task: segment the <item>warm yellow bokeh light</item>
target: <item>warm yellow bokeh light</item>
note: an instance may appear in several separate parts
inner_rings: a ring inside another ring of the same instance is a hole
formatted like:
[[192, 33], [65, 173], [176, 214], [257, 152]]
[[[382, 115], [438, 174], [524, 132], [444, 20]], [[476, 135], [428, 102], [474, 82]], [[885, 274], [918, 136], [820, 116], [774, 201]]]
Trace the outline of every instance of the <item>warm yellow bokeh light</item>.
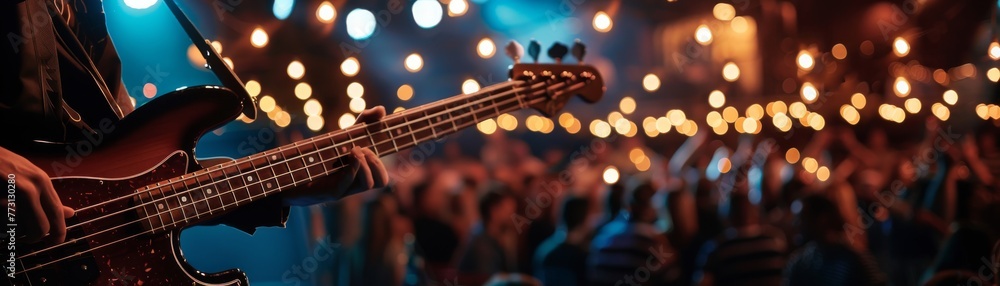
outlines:
[[815, 102], [818, 98], [819, 92], [813, 84], [809, 82], [805, 82], [802, 86], [800, 92], [801, 97], [805, 102], [810, 103]]
[[893, 85], [895, 94], [899, 97], [904, 97], [908, 96], [911, 90], [911, 87], [907, 79], [903, 77], [897, 77], [895, 80]]
[[730, 23], [730, 26], [733, 31], [737, 33], [741, 33], [746, 32], [749, 28], [749, 24], [748, 20], [744, 17], [740, 16], [736, 16], [738, 17], [733, 18]]
[[403, 101], [407, 101], [411, 99], [414, 93], [413, 89], [410, 85], [406, 84], [402, 84], [397, 90], [397, 96], [399, 99]]
[[707, 45], [711, 43], [713, 39], [712, 31], [710, 30], [708, 26], [703, 24], [703, 25], [698, 26], [695, 32], [695, 38], [698, 43], [703, 45]]
[[759, 120], [764, 117], [764, 111], [760, 104], [755, 103], [748, 107], [745, 113], [746, 117], [753, 118]]
[[724, 93], [718, 90], [713, 90], [709, 95], [708, 100], [709, 104], [714, 108], [719, 108], [724, 105], [726, 100], [725, 95]]
[[957, 103], [958, 97], [958, 93], [953, 90], [947, 90], [942, 95], [944, 102], [950, 105], [954, 105]]
[[980, 118], [985, 120], [989, 118], [989, 106], [981, 103], [976, 106], [975, 111], [976, 113]]
[[947, 106], [941, 103], [934, 103], [931, 107], [932, 114], [942, 121], [947, 121], [950, 117], [950, 111]]
[[448, 4], [448, 10], [449, 16], [455, 17], [463, 15], [467, 12], [468, 8], [468, 2], [465, 0], [451, 0]]
[[740, 70], [738, 66], [734, 63], [730, 62], [724, 65], [722, 73], [725, 80], [731, 82], [737, 81], [740, 75]]
[[734, 129], [739, 133], [747, 133], [744, 124], [747, 118], [743, 117], [738, 117], [736, 121], [734, 123]]
[[736, 11], [734, 7], [730, 4], [726, 3], [719, 3], [714, 6], [713, 10], [713, 14], [716, 19], [724, 21], [728, 21], [733, 19], [736, 15]]
[[480, 86], [478, 82], [476, 80], [472, 79], [467, 79], [462, 83], [461, 87], [463, 94], [471, 94], [479, 91], [480, 90]]
[[349, 103], [349, 108], [352, 112], [359, 113], [363, 111], [366, 107], [367, 103], [364, 99], [359, 97], [360, 98], [352, 98]]
[[666, 116], [673, 126], [678, 126], [682, 124], [686, 121], [687, 121], [686, 114], [682, 111], [678, 109], [672, 109], [672, 110], [667, 111]]
[[738, 111], [735, 107], [729, 106], [724, 109], [722, 113], [723, 119], [728, 123], [734, 123], [737, 119], [739, 115]]
[[268, 95], [264, 95], [266, 96], [261, 97], [258, 103], [259, 106], [261, 110], [262, 111], [266, 113], [270, 112], [274, 110], [276, 106], [276, 102], [274, 98]]
[[670, 120], [665, 117], [660, 117], [656, 119], [656, 125], [655, 123], [656, 130], [657, 130], [661, 133], [668, 133], [672, 128], [672, 124], [671, 126]]
[[817, 131], [822, 130], [825, 126], [825, 118], [821, 115], [817, 113], [810, 113], [808, 117], [807, 117], [809, 124], [810, 127]]
[[260, 83], [254, 80], [249, 80], [244, 85], [246, 89], [250, 96], [255, 97], [259, 95], [262, 87]]
[[759, 127], [759, 123], [757, 119], [750, 117], [748, 117], [744, 119], [742, 123], [742, 127], [745, 133], [754, 133]]
[[505, 113], [497, 117], [496, 121], [497, 121], [498, 126], [502, 129], [509, 131], [515, 130], [518, 124], [517, 118], [509, 114]]
[[321, 130], [326, 122], [322, 116], [308, 116], [307, 119], [307, 126], [310, 130], [317, 131]]
[[845, 104], [841, 106], [840, 113], [843, 119], [851, 125], [855, 125], [859, 122], [860, 118], [860, 113], [851, 105]]
[[706, 116], [706, 123], [711, 127], [715, 127], [722, 124], [726, 124], [720, 113], [716, 111], [710, 111]]
[[349, 113], [344, 113], [339, 117], [338, 121], [338, 125], [341, 129], [345, 129], [353, 125], [356, 120], [355, 116], [353, 114]]
[[347, 90], [347, 94], [349, 98], [359, 98], [363, 96], [364, 92], [364, 86], [357, 82], [353, 82], [348, 85]]
[[421, 70], [423, 66], [423, 59], [418, 53], [414, 53], [407, 56], [404, 61], [404, 66], [407, 71], [413, 72], [417, 72]]
[[824, 166], [822, 166], [817, 169], [816, 173], [817, 177], [820, 181], [824, 181], [824, 182], [828, 180], [830, 176], [830, 171], [828, 167]]
[[310, 99], [304, 104], [303, 109], [304, 113], [308, 116], [317, 116], [321, 115], [323, 109], [322, 106], [318, 100], [314, 99]]
[[496, 52], [496, 46], [494, 42], [489, 38], [483, 38], [478, 42], [477, 47], [477, 51], [478, 55], [482, 58], [491, 58]]
[[906, 111], [912, 114], [914, 114], [918, 113], [921, 109], [922, 105], [919, 99], [915, 98], [909, 98], [904, 102], [904, 106]]
[[716, 126], [712, 127], [712, 129], [715, 134], [722, 135], [726, 134], [730, 125], [724, 123]]
[[895, 55], [900, 57], [904, 57], [908, 54], [910, 50], [910, 46], [906, 40], [900, 37], [896, 37], [893, 43], [893, 50]]
[[491, 118], [478, 123], [477, 125], [477, 129], [484, 134], [489, 135], [494, 133], [497, 129], [497, 124], [495, 120]]
[[360, 64], [357, 59], [353, 57], [349, 57], [343, 61], [340, 67], [341, 70], [344, 75], [350, 77], [354, 76], [358, 74], [360, 70]]
[[839, 59], [841, 60], [846, 58], [847, 56], [847, 50], [845, 45], [844, 44], [838, 43], [832, 47], [831, 52], [834, 57], [834, 58]]
[[789, 114], [794, 118], [801, 118], [806, 115], [808, 111], [804, 103], [800, 102], [793, 102], [789, 107]]
[[787, 150], [785, 156], [786, 161], [791, 164], [794, 164], [798, 162], [800, 158], [800, 153], [798, 149], [793, 147]]
[[611, 112], [610, 112], [607, 118], [607, 122], [611, 123], [612, 125], [617, 122], [619, 120], [624, 118], [623, 114], [617, 111], [613, 111]]
[[813, 173], [818, 169], [818, 161], [815, 159], [811, 157], [806, 157], [802, 160], [802, 164], [806, 171]]
[[255, 28], [251, 34], [251, 42], [252, 46], [259, 48], [266, 46], [269, 40], [269, 37], [266, 31], [259, 27]]
[[571, 113], [565, 112], [558, 116], [558, 121], [561, 127], [566, 127], [572, 124], [573, 120], [575, 118]]
[[291, 120], [290, 114], [288, 112], [284, 111], [279, 111], [274, 117], [274, 121], [277, 126], [282, 127], [286, 127], [290, 124]]
[[327, 1], [323, 1], [317, 9], [316, 14], [317, 19], [322, 23], [328, 24], [333, 22], [336, 16], [336, 10], [334, 5]]
[[801, 69], [806, 71], [810, 71], [814, 67], [815, 63], [813, 56], [809, 52], [805, 50], [801, 50], [797, 56], [796, 59], [797, 66]]
[[851, 103], [855, 108], [860, 109], [858, 110], [863, 109], [866, 105], [866, 98], [863, 94], [859, 93], [856, 93], [852, 95], [851, 99]]
[[611, 30], [613, 26], [613, 21], [607, 13], [603, 11], [598, 11], [595, 15], [593, 19], [593, 27], [596, 31], [601, 32], [607, 32]]
[[1000, 69], [999, 69], [995, 67], [994, 68], [990, 68], [987, 72], [987, 76], [990, 81], [994, 82], [998, 82], [999, 79], [1000, 81]]
[[620, 101], [619, 106], [621, 111], [625, 114], [631, 114], [635, 111], [636, 107], [636, 102], [632, 97], [626, 96]]
[[602, 121], [598, 120], [596, 124], [593, 125], [593, 130], [594, 135], [601, 138], [605, 138], [609, 136], [610, 135], [612, 130], [612, 126], [607, 122]]
[[296, 97], [302, 100], [305, 100], [312, 96], [312, 88], [308, 83], [304, 82], [300, 82], [295, 86], [294, 93]]
[[617, 169], [613, 166], [608, 166], [604, 171], [602, 175], [602, 177], [605, 183], [610, 185], [611, 184], [617, 183], [619, 179], [619, 173]]
[[729, 158], [721, 158], [717, 164], [717, 168], [720, 173], [727, 173], [731, 170], [732, 164]]
[[650, 74], [645, 75], [642, 81], [643, 87], [646, 91], [652, 92], [657, 90], [660, 86], [660, 79], [654, 74], [650, 73]]
[[303, 64], [297, 60], [293, 60], [295, 61], [291, 61], [287, 67], [287, 73], [289, 77], [296, 80], [300, 79], [304, 76], [305, 72], [305, 68]]

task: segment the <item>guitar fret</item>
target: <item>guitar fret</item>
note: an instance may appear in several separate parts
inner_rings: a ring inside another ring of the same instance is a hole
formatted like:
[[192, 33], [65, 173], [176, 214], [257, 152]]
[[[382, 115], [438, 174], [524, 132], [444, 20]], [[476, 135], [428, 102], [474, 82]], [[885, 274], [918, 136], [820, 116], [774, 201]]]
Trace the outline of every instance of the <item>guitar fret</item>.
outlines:
[[156, 199], [154, 198], [153, 198], [152, 194], [149, 190], [149, 186], [146, 186], [145, 189], [147, 196], [149, 197], [154, 209], [156, 210], [156, 215], [161, 224], [160, 226], [165, 232], [166, 230], [166, 225], [162, 217], [162, 212], [157, 209]]
[[340, 163], [340, 166], [334, 166], [334, 169], [344, 166], [343, 162], [343, 156], [340, 152], [340, 148], [338, 148], [337, 144], [333, 137], [334, 136], [329, 136], [328, 138], [331, 144], [332, 148], [335, 152], [336, 153], [335, 158], [334, 156], [336, 162]]
[[[225, 210], [225, 205], [221, 198], [217, 185], [214, 182], [214, 180], [210, 183], [207, 181], [211, 180], [211, 173], [208, 169], [204, 169], [205, 174], [194, 176], [195, 181], [200, 188], [200, 192], [204, 193], [204, 199], [205, 203], [210, 211], [210, 215], [214, 211], [220, 209]], [[213, 206], [213, 198], [219, 198], [219, 206]], [[208, 175], [209, 180], [203, 181], [200, 177], [205, 176], [203, 175]]]
[[[233, 196], [233, 204], [231, 205], [238, 206], [239, 202], [238, 198], [235, 194], [235, 190], [232, 185], [230, 176], [225, 171], [223, 166], [221, 164], [218, 169], [218, 170], [222, 175], [222, 179], [226, 184], [229, 188], [226, 192]], [[220, 197], [221, 199], [221, 195], [220, 193]]]
[[419, 144], [419, 143], [414, 132], [413, 131], [412, 125], [410, 124], [406, 115], [403, 115], [404, 121], [406, 123], [404, 123], [408, 130], [408, 132], [411, 136], [413, 141], [413, 146], [415, 146]]
[[299, 148], [298, 144], [297, 143], [293, 143], [293, 147], [294, 147], [296, 152], [297, 152], [296, 156], [300, 158], [296, 159], [302, 162], [302, 167], [297, 169], [304, 170], [305, 170], [306, 174], [306, 178], [303, 180], [296, 180], [296, 184], [297, 183], [301, 181], [307, 181], [311, 179], [312, 175], [308, 167], [308, 163], [304, 155], [302, 155], [303, 153]]
[[[188, 217], [184, 209], [182, 204], [180, 204], [180, 198], [174, 194], [178, 193], [177, 192], [175, 188], [174, 189], [173, 184], [169, 178], [167, 182], [170, 187], [172, 192], [169, 196], [173, 196], [176, 201], [177, 201], [178, 205], [178, 210], [179, 208], [186, 224], [187, 221], [188, 223]], [[168, 208], [169, 210], [169, 205]]]
[[316, 153], [319, 158], [319, 163], [323, 168], [323, 173], [321, 174], [327, 174], [328, 170], [326, 166], [326, 160], [323, 155], [320, 147], [317, 145], [315, 140], [310, 140], [314, 149], [315, 151], [316, 149]]
[[367, 128], [363, 128], [367, 136], [372, 144], [372, 148], [371, 148], [377, 156], [378, 155], [382, 153], [377, 149], [377, 144], [371, 134], [369, 129]]
[[[396, 142], [396, 137], [394, 136], [392, 136], [391, 131], [388, 135], [392, 143], [395, 153], [397, 153], [400, 151]], [[389, 130], [388, 122], [384, 121], [382, 123], [383, 131], [388, 130]]]
[[200, 212], [197, 203], [200, 199], [195, 198], [193, 194], [197, 192], [193, 192], [191, 187], [188, 185], [186, 180], [183, 175], [178, 178], [180, 178], [180, 182], [184, 185], [184, 189], [179, 195], [182, 199], [187, 198], [183, 195], [187, 194], [190, 199], [191, 203], [190, 205], [194, 208], [195, 212], [196, 218], [200, 218]]
[[[255, 182], [255, 177], [259, 177], [255, 171], [255, 167], [252, 161], [248, 160], [250, 164], [250, 169], [253, 174], [241, 175], [244, 181], [244, 187], [248, 195], [248, 199], [251, 203], [255, 195], [251, 191], [250, 187], [258, 184]], [[240, 171], [247, 170], [247, 168], [239, 167]]]
[[[246, 184], [246, 180], [244, 178], [241, 174], [241, 169], [237, 165], [233, 164], [225, 167], [224, 172], [231, 187], [231, 191], [230, 191], [233, 195], [235, 200], [234, 204], [239, 205], [250, 197], [241, 198], [241, 194], [244, 193], [241, 189], [245, 188]], [[250, 195], [248, 190], [245, 194]]]
[[[428, 120], [429, 124], [428, 125], [430, 128], [433, 134], [433, 136], [436, 140], [438, 137], [437, 133], [433, 124], [435, 122], [433, 122], [430, 117]], [[424, 117], [428, 117], [428, 116], [426, 109], [423, 113]]]

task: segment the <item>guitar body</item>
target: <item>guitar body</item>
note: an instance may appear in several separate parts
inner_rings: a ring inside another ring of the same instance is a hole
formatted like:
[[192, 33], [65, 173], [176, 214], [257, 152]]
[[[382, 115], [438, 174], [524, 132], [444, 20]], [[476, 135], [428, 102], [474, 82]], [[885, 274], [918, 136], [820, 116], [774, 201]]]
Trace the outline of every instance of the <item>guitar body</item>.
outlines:
[[[83, 254], [13, 277], [11, 285], [245, 285], [249, 282], [244, 273], [235, 269], [213, 274], [201, 273], [185, 262], [179, 247], [180, 230], [133, 236], [146, 231], [136, 222], [140, 215], [128, 213], [102, 218], [113, 212], [129, 208], [141, 202], [133, 199], [118, 200], [95, 208], [84, 208], [121, 197], [132, 196], [145, 186], [201, 169], [193, 157], [194, 144], [205, 133], [235, 119], [242, 109], [241, 99], [226, 89], [214, 87], [195, 87], [177, 91], [162, 96], [143, 106], [112, 126], [100, 125], [106, 132], [85, 142], [63, 145], [34, 146], [31, 151], [18, 151], [50, 175], [63, 204], [81, 211], [67, 221], [68, 226], [101, 218], [70, 230], [66, 239], [73, 245], [21, 259], [18, 271], [79, 252]], [[46, 248], [52, 244], [17, 245], [16, 254], [22, 255]], [[118, 225], [128, 225], [121, 228], [113, 228]]]

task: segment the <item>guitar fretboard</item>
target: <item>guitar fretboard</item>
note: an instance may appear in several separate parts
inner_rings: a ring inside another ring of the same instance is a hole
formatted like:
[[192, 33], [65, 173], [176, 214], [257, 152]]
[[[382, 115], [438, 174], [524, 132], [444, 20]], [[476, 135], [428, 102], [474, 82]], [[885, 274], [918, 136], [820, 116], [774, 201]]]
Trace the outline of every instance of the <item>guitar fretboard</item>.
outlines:
[[368, 148], [380, 157], [430, 141], [439, 139], [490, 118], [528, 107], [534, 100], [549, 96], [555, 91], [547, 89], [545, 83], [530, 84], [522, 81], [511, 81], [485, 88], [472, 94], [445, 99], [423, 106], [390, 115], [375, 123], [357, 125], [341, 130], [320, 135], [234, 161], [205, 169], [147, 187], [137, 194], [142, 211], [146, 214], [144, 224], [152, 231], [165, 231], [192, 225], [290, 188], [302, 185], [346, 167], [351, 161], [351, 150], [356, 147]]

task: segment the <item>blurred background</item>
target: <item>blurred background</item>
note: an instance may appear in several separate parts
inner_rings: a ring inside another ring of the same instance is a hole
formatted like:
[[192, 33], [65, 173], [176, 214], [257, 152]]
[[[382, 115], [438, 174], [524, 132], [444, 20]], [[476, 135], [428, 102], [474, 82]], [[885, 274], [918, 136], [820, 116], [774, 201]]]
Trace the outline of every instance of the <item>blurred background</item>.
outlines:
[[[202, 137], [197, 157], [242, 157], [351, 125], [362, 110], [381, 105], [391, 114], [506, 81], [511, 60], [504, 49], [510, 41], [538, 41], [545, 50], [555, 42], [586, 44], [584, 62], [601, 72], [607, 89], [602, 101], [589, 105], [575, 99], [558, 115], [546, 118], [533, 110], [513, 111], [437, 142], [384, 158], [392, 177], [390, 186], [320, 206], [293, 208], [286, 228], [260, 228], [253, 236], [225, 226], [195, 227], [182, 233], [182, 248], [190, 263], [207, 273], [237, 267], [246, 271], [254, 285], [475, 285], [513, 281], [551, 285], [612, 285], [621, 280], [653, 285], [802, 283], [816, 278], [850, 284], [996, 283], [996, 253], [1000, 159], [996, 140], [1000, 118], [997, 94], [1000, 52], [996, 21], [997, 1], [873, 0], [817, 1], [749, 0], [718, 1], [668, 0], [601, 1], [597, 0], [331, 0], [198, 0], [178, 3], [259, 101], [259, 119], [243, 117]], [[161, 0], [104, 1], [109, 29], [122, 60], [124, 84], [137, 107], [179, 87], [219, 83]]]

